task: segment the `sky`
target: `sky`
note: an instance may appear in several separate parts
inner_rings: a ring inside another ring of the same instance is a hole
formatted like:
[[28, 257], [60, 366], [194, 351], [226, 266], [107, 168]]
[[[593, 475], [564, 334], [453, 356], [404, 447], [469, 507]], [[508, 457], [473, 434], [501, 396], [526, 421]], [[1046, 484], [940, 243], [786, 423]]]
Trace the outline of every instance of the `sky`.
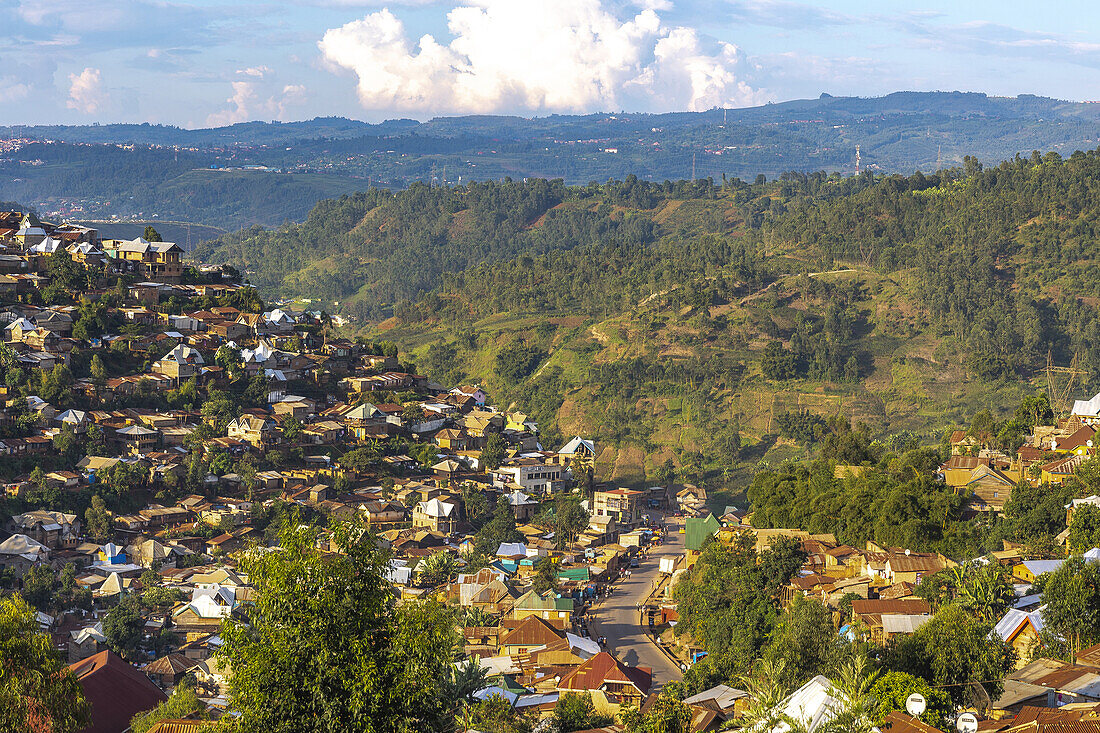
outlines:
[[250, 120], [297, 120], [340, 115], [370, 121], [462, 114], [513, 114], [527, 117], [558, 113], [695, 110], [741, 107], [826, 94], [874, 96], [901, 90], [959, 90], [1011, 96], [1027, 93], [1074, 100], [1100, 99], [1100, 5], [1093, 2], [996, 0], [925, 2], [838, 0], [272, 0], [0, 0], [6, 32], [0, 39], [0, 124], [59, 124], [145, 122], [205, 128]]

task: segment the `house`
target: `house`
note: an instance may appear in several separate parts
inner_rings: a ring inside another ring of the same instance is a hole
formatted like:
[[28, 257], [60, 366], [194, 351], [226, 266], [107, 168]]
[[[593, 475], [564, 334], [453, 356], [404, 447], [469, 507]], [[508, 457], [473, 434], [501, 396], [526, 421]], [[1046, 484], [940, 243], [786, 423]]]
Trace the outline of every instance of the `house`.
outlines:
[[1012, 574], [1015, 579], [1023, 583], [1031, 584], [1041, 575], [1045, 573], [1057, 571], [1065, 561], [1058, 558], [1058, 560], [1023, 560], [1012, 567]]
[[1045, 625], [1042, 616], [1041, 609], [1033, 612], [1028, 612], [1014, 608], [1008, 610], [994, 628], [994, 632], [999, 636], [1015, 650], [1017, 656], [1016, 669], [1022, 668], [1031, 655], [1031, 651], [1035, 645], [1040, 643], [1040, 635]]
[[575, 435], [570, 441], [557, 452], [557, 459], [560, 464], [567, 468], [575, 464], [585, 466], [591, 470], [594, 464], [596, 453], [596, 446], [593, 441], [584, 439]]
[[181, 654], [175, 653], [169, 653], [149, 663], [142, 668], [142, 672], [147, 676], [153, 679], [156, 684], [163, 689], [170, 689], [179, 684], [183, 677], [195, 664], [193, 660]]
[[478, 407], [483, 407], [486, 403], [488, 395], [481, 389], [479, 385], [473, 386], [465, 386], [457, 387], [451, 390], [450, 394], [465, 396], [472, 398]]
[[500, 637], [499, 642], [502, 653], [511, 656], [526, 654], [535, 649], [560, 640], [564, 637], [564, 632], [557, 629], [536, 615], [528, 615], [515, 628]]
[[917, 617], [930, 617], [931, 610], [929, 604], [923, 599], [904, 600], [856, 599], [852, 601], [852, 613], [860, 622], [870, 630], [872, 640], [876, 642], [885, 642], [890, 634], [909, 633], [920, 625], [909, 619], [899, 624], [892, 622], [887, 623], [886, 618], [892, 616]]
[[101, 622], [98, 622], [92, 626], [70, 631], [70, 637], [68, 645], [68, 662], [71, 663], [86, 659], [99, 653], [106, 648], [106, 641]]
[[412, 524], [413, 528], [424, 528], [445, 534], [450, 534], [456, 531], [458, 523], [458, 508], [455, 504], [442, 501], [436, 497], [428, 501], [419, 502], [413, 511]]
[[146, 453], [155, 449], [159, 438], [159, 431], [138, 425], [131, 425], [115, 431], [116, 439], [122, 442], [131, 453], [138, 454]]
[[707, 502], [707, 494], [704, 488], [689, 485], [677, 493], [676, 497], [678, 506], [685, 514], [697, 516], [706, 510]]
[[652, 685], [652, 671], [647, 668], [627, 666], [608, 653], [601, 651], [561, 678], [557, 684], [558, 693], [590, 693], [597, 710], [606, 714], [617, 714], [624, 706], [640, 706], [647, 696]]
[[150, 710], [168, 699], [166, 695], [142, 673], [113, 652], [108, 650], [69, 665], [90, 705], [90, 726], [83, 729], [82, 733], [123, 733], [129, 730], [131, 718], [136, 714]]
[[527, 493], [547, 495], [565, 489], [562, 474], [563, 468], [555, 464], [548, 464], [537, 458], [518, 458], [510, 461], [492, 472], [493, 484], [499, 488], [517, 487]]
[[892, 584], [902, 582], [918, 584], [924, 576], [935, 574], [946, 567], [946, 563], [937, 555], [924, 553], [912, 553], [907, 550], [904, 554], [891, 554], [886, 563], [885, 570], [885, 579]]
[[153, 371], [181, 382], [191, 378], [199, 374], [205, 362], [200, 352], [192, 347], [183, 344], [179, 344], [152, 365]]
[[103, 240], [103, 250], [107, 257], [145, 280], [163, 283], [179, 283], [183, 272], [181, 258], [182, 250], [177, 244], [168, 242], [150, 242], [141, 237], [130, 240]]
[[595, 490], [593, 500], [593, 515], [598, 516], [609, 516], [614, 518], [617, 525], [631, 528], [640, 523], [643, 492], [620, 488], [606, 490]]
[[22, 534], [52, 549], [56, 549], [67, 543], [75, 542], [80, 535], [81, 523], [76, 515], [46, 510], [37, 510], [13, 516], [9, 522], [9, 529], [13, 532]]
[[567, 628], [573, 611], [573, 598], [562, 598], [551, 590], [545, 592], [541, 594], [532, 589], [517, 599], [509, 612], [509, 617], [516, 620], [521, 620], [531, 615], [536, 615], [558, 628]]
[[540, 503], [527, 495], [519, 491], [515, 491], [504, 495], [500, 498], [507, 501], [510, 507], [516, 522], [521, 524], [526, 522], [537, 513]]
[[15, 534], [0, 543], [0, 570], [10, 570], [16, 578], [21, 578], [36, 564], [47, 561], [50, 555], [49, 548], [24, 534]]
[[259, 450], [264, 450], [278, 443], [279, 434], [275, 423], [272, 419], [246, 414], [234, 420], [230, 421], [227, 427], [227, 436], [247, 443]]

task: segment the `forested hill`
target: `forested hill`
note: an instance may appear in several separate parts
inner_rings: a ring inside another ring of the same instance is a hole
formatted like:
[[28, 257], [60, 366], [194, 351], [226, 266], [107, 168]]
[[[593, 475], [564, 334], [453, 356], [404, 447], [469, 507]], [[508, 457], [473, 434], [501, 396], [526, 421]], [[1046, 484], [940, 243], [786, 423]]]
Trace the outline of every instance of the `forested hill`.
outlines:
[[848, 177], [790, 174], [776, 180], [652, 184], [636, 180], [578, 188], [542, 181], [412, 189], [397, 195], [375, 191], [325, 203], [302, 225], [222, 237], [199, 254], [245, 266], [268, 292], [339, 298], [345, 311], [357, 315], [417, 354], [419, 368], [444, 382], [476, 380], [537, 417], [549, 443], [577, 431], [592, 434], [605, 446], [600, 469], [605, 476], [638, 483], [656, 475], [667, 460], [713, 482], [736, 484], [759, 462], [802, 456], [823, 426], [818, 416], [842, 414], [866, 424], [878, 438], [911, 430], [935, 441], [946, 426], [967, 423], [977, 410], [1009, 411], [1034, 387], [1048, 351], [1063, 364], [1078, 350], [1090, 369], [1100, 363], [1098, 240], [1100, 154], [1020, 157], [985, 170], [971, 158], [961, 167], [933, 175]]
[[953, 167], [969, 154], [988, 164], [1036, 149], [1063, 152], [1094, 147], [1100, 142], [1100, 106], [1024, 95], [1010, 99], [975, 93], [898, 93], [876, 98], [829, 97], [785, 102], [744, 109], [654, 114], [617, 113], [523, 118], [492, 115], [391, 121], [373, 124], [333, 117], [290, 123], [249, 122], [216, 129], [191, 130], [155, 125], [0, 127], [0, 138], [10, 143], [0, 161], [0, 198], [23, 201], [45, 215], [58, 217], [159, 219], [208, 224], [227, 229], [302, 220], [317, 200], [376, 186], [400, 191], [414, 184], [557, 177], [572, 185], [637, 176], [652, 181], [704, 178], [776, 176], [788, 170], [855, 173], [858, 146], [864, 170], [907, 173]]

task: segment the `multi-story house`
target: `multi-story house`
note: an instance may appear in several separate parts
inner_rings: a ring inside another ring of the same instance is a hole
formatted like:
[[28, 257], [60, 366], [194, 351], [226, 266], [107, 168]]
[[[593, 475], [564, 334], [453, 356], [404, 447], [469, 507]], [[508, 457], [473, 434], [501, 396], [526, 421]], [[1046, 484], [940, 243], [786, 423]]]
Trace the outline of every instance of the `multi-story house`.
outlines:
[[141, 237], [131, 240], [105, 240], [103, 244], [106, 255], [122, 267], [135, 273], [144, 279], [155, 282], [180, 283], [183, 271], [181, 259], [182, 250], [177, 244], [169, 242], [150, 242]]

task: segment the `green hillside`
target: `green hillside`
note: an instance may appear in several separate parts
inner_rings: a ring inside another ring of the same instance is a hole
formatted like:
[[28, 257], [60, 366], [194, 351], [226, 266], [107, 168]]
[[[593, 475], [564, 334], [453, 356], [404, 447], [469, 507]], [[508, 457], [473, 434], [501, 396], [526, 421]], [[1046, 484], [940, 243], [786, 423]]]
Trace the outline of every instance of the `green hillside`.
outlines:
[[225, 235], [197, 255], [245, 265], [269, 294], [330, 298], [359, 320], [360, 331], [380, 333], [413, 352], [419, 369], [443, 381], [480, 381], [495, 395], [538, 418], [549, 444], [579, 431], [601, 442], [600, 475], [634, 485], [654, 479], [669, 459], [689, 478], [737, 490], [757, 465], [806, 456], [812, 448], [796, 441], [813, 415], [842, 415], [865, 424], [882, 440], [914, 433], [936, 441], [945, 427], [964, 422], [981, 409], [1005, 413], [1038, 386], [1048, 351], [1060, 362], [1079, 352], [1090, 369], [1100, 363], [1096, 221], [1100, 212], [1100, 156], [1092, 152], [1017, 158], [984, 172], [976, 161], [936, 175], [847, 177], [789, 174], [774, 182], [706, 181], [653, 184], [635, 180], [576, 188], [539, 180], [457, 188], [418, 187], [397, 195], [375, 191], [321, 204], [303, 225]]

